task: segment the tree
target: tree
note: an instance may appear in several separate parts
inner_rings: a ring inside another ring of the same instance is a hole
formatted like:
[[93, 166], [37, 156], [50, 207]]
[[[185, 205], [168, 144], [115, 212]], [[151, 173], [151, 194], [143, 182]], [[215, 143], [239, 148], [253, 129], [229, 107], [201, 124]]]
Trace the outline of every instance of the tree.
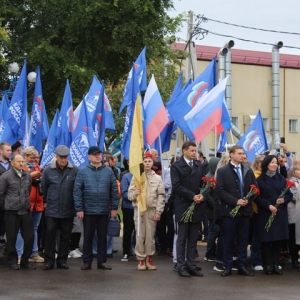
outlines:
[[31, 0], [1, 0], [4, 4], [5, 9], [1, 12], [2, 24], [9, 34], [10, 42], [4, 49], [7, 61], [16, 61], [20, 63], [26, 58], [28, 65], [28, 70], [34, 70], [37, 65], [41, 66], [44, 98], [49, 112], [53, 114], [56, 108], [60, 106], [66, 78], [70, 79], [71, 86], [74, 103], [78, 104], [82, 96], [88, 89], [93, 74], [104, 80], [112, 86], [115, 86], [126, 78], [131, 65], [143, 47], [147, 47], [147, 57], [164, 55], [166, 46], [164, 42], [164, 37], [174, 33], [180, 22], [180, 19], [171, 19], [167, 14], [167, 10], [173, 7], [173, 0], [129, 0], [125, 1], [113, 0], [80, 0], [76, 1], [44, 0], [35, 1]]

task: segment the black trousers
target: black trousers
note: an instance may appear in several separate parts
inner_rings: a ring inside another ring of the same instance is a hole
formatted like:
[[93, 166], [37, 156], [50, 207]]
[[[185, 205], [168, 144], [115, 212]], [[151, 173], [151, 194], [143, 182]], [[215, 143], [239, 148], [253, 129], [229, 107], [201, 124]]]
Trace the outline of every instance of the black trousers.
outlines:
[[0, 236], [4, 236], [5, 232], [5, 211], [1, 209], [0, 210]]
[[123, 251], [123, 255], [127, 254], [128, 255], [130, 254], [131, 250], [131, 248], [132, 234], [135, 228], [134, 219], [134, 210], [124, 208], [122, 209], [123, 215], [123, 239], [122, 243]]
[[178, 222], [178, 235], [176, 247], [177, 253], [177, 265], [179, 269], [181, 269], [186, 266], [191, 270], [196, 270], [195, 258], [197, 245], [198, 235], [199, 223], [186, 223]]
[[109, 215], [86, 215], [85, 213], [83, 220], [84, 231], [83, 254], [83, 262], [86, 263], [91, 264], [93, 260], [93, 239], [96, 229], [97, 231], [98, 242], [97, 247], [97, 264], [105, 263], [107, 258], [107, 240], [106, 236], [107, 236], [108, 221]]
[[73, 217], [69, 218], [62, 218], [46, 217], [46, 226], [45, 249], [45, 263], [53, 266], [55, 263], [56, 238], [57, 230], [60, 230], [59, 246], [58, 250], [58, 254], [56, 259], [56, 263], [59, 264], [66, 263], [67, 261], [73, 225]]
[[289, 224], [289, 250], [291, 257], [292, 262], [298, 262], [298, 251], [300, 250], [300, 246], [296, 244], [295, 231], [295, 224]]
[[164, 210], [159, 221], [157, 223], [156, 232], [160, 246], [161, 246], [161, 250], [173, 249], [174, 229], [173, 215], [169, 212], [168, 207], [168, 203], [164, 206]]
[[282, 241], [283, 240], [277, 240], [279, 241], [263, 242], [262, 243], [262, 254], [264, 266], [271, 265], [276, 265], [276, 267], [279, 263], [279, 259], [281, 251]]
[[34, 239], [34, 234], [32, 218], [31, 213], [25, 214], [26, 215], [9, 214], [5, 214], [6, 235], [7, 241], [8, 263], [11, 264], [17, 264], [18, 257], [15, 245], [16, 245], [17, 236], [19, 229], [24, 242], [23, 254], [21, 260], [22, 263], [27, 264], [32, 251]]

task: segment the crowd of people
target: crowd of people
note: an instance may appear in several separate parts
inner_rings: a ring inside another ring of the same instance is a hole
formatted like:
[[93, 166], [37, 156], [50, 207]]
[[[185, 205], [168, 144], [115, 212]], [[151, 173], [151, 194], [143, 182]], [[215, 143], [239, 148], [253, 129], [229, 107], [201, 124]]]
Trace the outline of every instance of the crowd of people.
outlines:
[[[191, 140], [182, 144], [182, 156], [172, 158], [169, 167], [162, 166], [157, 150], [151, 149], [143, 154], [142, 180], [137, 183], [129, 170], [130, 161], [124, 159], [122, 172], [117, 166], [118, 158], [93, 146], [88, 149], [89, 164], [79, 169], [68, 161], [70, 149], [60, 144], [55, 150], [55, 156], [50, 165], [41, 170], [39, 152], [33, 147], [26, 147], [23, 151], [19, 142], [13, 145], [4, 142], [0, 144], [0, 243], [5, 244], [8, 266], [14, 270], [36, 268], [36, 263], [44, 263], [43, 270], [68, 269], [67, 258], [83, 258], [82, 270], [91, 270], [94, 257], [100, 270], [112, 270], [106, 260], [115, 253], [113, 236], [108, 235], [109, 220], [121, 217], [123, 224], [122, 246], [123, 250], [121, 261], [126, 262], [136, 256], [138, 271], [156, 270], [154, 254], [173, 257], [173, 269], [181, 277], [204, 276], [196, 262], [200, 260], [197, 248], [199, 239], [207, 242], [204, 261], [214, 262], [213, 269], [225, 277], [232, 275], [232, 270], [237, 269], [239, 275], [254, 276], [256, 271], [262, 271], [267, 275], [283, 275], [280, 261], [282, 253], [288, 254], [293, 268], [299, 269], [298, 254], [300, 247], [300, 163], [288, 150], [286, 144], [281, 144], [283, 154], [269, 152], [256, 156], [252, 164], [248, 162], [243, 148], [234, 145], [228, 152], [207, 160]], [[82, 249], [78, 246], [83, 239]]]

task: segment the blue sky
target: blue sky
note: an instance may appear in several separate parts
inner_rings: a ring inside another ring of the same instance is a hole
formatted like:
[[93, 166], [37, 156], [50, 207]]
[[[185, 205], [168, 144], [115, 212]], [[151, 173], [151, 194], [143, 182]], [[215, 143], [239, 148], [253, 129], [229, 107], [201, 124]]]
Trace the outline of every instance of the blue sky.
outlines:
[[[253, 0], [249, 1], [239, 0], [228, 0], [224, 1], [216, 0], [203, 1], [197, 0], [174, 0], [175, 11], [170, 11], [169, 14], [173, 17], [181, 13], [187, 13], [191, 10], [196, 15], [202, 14], [207, 18], [239, 25], [279, 31], [292, 32], [299, 33], [299, 35], [292, 35], [280, 33], [273, 33], [253, 30], [220, 24], [212, 21], [203, 24], [203, 28], [213, 32], [245, 39], [268, 43], [276, 43], [281, 40], [285, 46], [289, 46], [298, 47], [299, 49], [291, 49], [284, 47], [279, 51], [282, 53], [300, 55], [300, 21], [299, 23], [300, 0]], [[193, 40], [198, 44], [221, 47], [230, 39], [235, 40], [235, 49], [241, 49], [271, 52], [273, 46], [241, 41], [237, 39], [209, 34], [202, 40]], [[185, 41], [187, 36], [187, 25], [186, 21], [180, 33], [175, 35]]]

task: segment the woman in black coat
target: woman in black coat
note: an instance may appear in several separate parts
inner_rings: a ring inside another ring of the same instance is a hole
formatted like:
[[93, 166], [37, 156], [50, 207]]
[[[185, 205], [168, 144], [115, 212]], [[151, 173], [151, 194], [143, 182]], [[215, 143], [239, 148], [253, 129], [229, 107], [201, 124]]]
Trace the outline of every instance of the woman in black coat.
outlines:
[[[282, 198], [278, 198], [286, 186], [286, 179], [278, 173], [278, 161], [277, 157], [273, 155], [269, 155], [264, 158], [261, 165], [262, 171], [261, 175], [256, 179], [260, 190], [260, 196], [257, 197], [256, 202], [258, 206], [258, 222], [260, 237], [262, 244], [262, 254], [264, 263], [265, 273], [269, 275], [273, 274], [282, 275], [282, 271], [278, 267], [281, 245], [283, 240], [288, 240], [289, 236], [288, 229], [288, 224], [287, 205], [292, 199], [292, 194], [289, 189]], [[275, 216], [272, 224], [268, 232], [265, 228], [269, 218], [272, 214]]]

